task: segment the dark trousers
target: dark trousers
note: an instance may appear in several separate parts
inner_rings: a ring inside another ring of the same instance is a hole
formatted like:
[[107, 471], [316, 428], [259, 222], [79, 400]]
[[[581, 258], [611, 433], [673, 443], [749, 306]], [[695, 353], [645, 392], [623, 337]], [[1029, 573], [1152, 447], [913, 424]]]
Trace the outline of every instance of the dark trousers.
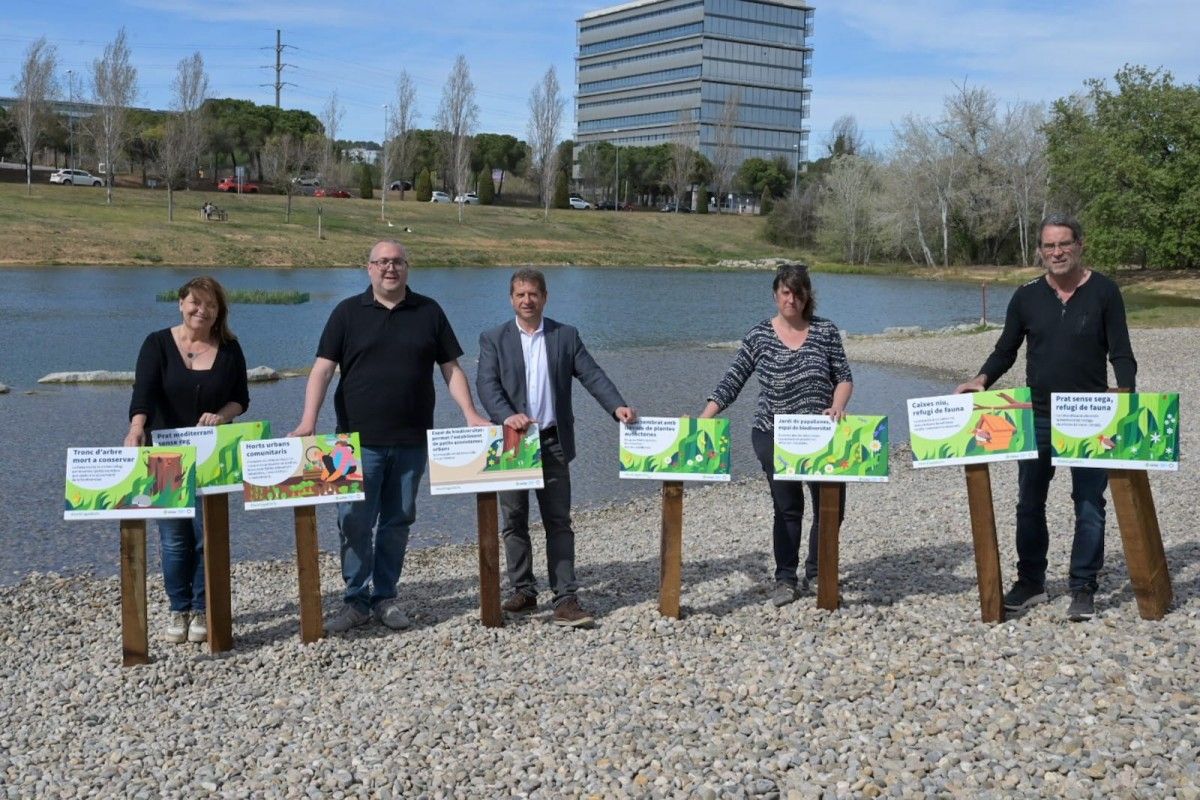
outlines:
[[[774, 476], [774, 453], [773, 434], [754, 428], [752, 432], [752, 442], [755, 453], [766, 475], [771, 493], [774, 511], [773, 536], [776, 581], [796, 585], [798, 581], [799, 553], [802, 534], [804, 505], [804, 488], [807, 483], [813, 509], [808, 550], [805, 566], [805, 579], [817, 578], [820, 504], [818, 482], [777, 481]], [[840, 506], [839, 522], [845, 519], [845, 484], [839, 484]]]
[[[1050, 482], [1056, 473], [1051, 461], [1049, 415], [1038, 415], [1034, 418], [1039, 457], [1035, 460], [1021, 460], [1018, 466], [1018, 501], [1016, 511], [1016, 545], [1018, 556], [1018, 578], [1023, 582], [1042, 587], [1045, 583], [1049, 534], [1046, 517], [1046, 503]], [[1104, 495], [1108, 480], [1107, 470], [1094, 468], [1070, 467], [1075, 516], [1074, 535], [1070, 559], [1068, 587], [1070, 591], [1096, 591], [1098, 574], [1104, 559], [1105, 500]]]
[[[546, 534], [547, 566], [550, 587], [554, 594], [555, 605], [576, 594], [578, 587], [574, 567], [574, 534], [570, 520], [571, 486], [569, 467], [554, 428], [541, 433], [542, 464], [544, 488], [535, 490]], [[499, 492], [500, 505], [503, 517], [502, 537], [505, 551], [508, 581], [512, 589], [532, 597], [538, 594], [533, 568], [533, 554], [529, 531], [529, 491]]]

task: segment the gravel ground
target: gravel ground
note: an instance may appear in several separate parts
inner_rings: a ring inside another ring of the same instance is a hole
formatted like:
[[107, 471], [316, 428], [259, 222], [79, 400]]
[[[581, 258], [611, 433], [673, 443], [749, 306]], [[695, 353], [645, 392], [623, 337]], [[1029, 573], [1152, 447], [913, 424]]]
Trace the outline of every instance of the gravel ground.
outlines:
[[[307, 647], [298, 644], [295, 566], [284, 561], [234, 565], [235, 651], [211, 657], [201, 645], [152, 644], [152, 665], [121, 669], [117, 579], [33, 575], [0, 591], [0, 717], [0, 796], [460, 797], [1034, 797], [1199, 798], [1200, 544], [1191, 523], [1198, 482], [1191, 467], [1151, 477], [1177, 600], [1164, 621], [1139, 620], [1112, 514], [1097, 620], [1073, 625], [1064, 619], [1068, 535], [1054, 535], [1049, 556], [1052, 601], [1002, 625], [981, 624], [963, 480], [956, 469], [913, 471], [897, 447], [890, 484], [851, 486], [841, 548], [842, 609], [820, 612], [811, 594], [780, 610], [768, 606], [770, 505], [762, 479], [686, 489], [683, 621], [657, 615], [658, 503], [642, 499], [577, 517], [578, 558], [584, 603], [600, 617], [594, 630], [563, 630], [550, 624], [548, 610], [493, 631], [477, 624], [477, 555], [471, 546], [412, 551], [400, 589], [415, 628], [394, 634], [375, 624]], [[852, 359], [928, 365], [966, 379], [979, 367], [996, 334], [850, 343]], [[1191, 392], [1200, 375], [1171, 359], [1200, 345], [1197, 331], [1135, 331], [1143, 388]], [[1015, 466], [992, 468], [1005, 577], [1011, 578]], [[1071, 529], [1067, 480], [1051, 488], [1051, 531]], [[340, 583], [335, 555], [321, 559], [326, 609], [337, 606]], [[160, 583], [151, 575], [152, 631], [166, 622]], [[1197, 424], [1185, 415], [1186, 440]]]

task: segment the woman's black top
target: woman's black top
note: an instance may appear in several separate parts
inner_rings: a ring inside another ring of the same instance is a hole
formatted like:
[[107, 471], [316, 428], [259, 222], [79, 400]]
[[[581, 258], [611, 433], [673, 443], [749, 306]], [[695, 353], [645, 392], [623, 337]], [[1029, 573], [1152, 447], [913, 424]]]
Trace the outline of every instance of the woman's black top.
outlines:
[[220, 344], [212, 368], [205, 370], [188, 369], [169, 329], [152, 332], [145, 340], [138, 355], [133, 392], [129, 410], [130, 419], [139, 412], [147, 415], [146, 431], [196, 426], [202, 413], [216, 413], [230, 401], [238, 403], [245, 411], [249, 405], [249, 398], [245, 358], [237, 340]]

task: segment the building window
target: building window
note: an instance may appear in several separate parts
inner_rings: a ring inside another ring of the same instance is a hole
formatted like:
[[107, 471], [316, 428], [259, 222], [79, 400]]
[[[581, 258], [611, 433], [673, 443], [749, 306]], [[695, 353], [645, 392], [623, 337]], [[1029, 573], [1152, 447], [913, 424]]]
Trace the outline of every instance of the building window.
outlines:
[[580, 25], [580, 32], [586, 32], [626, 24], [636, 21], [657, 17], [703, 6], [703, 0], [660, 9], [640, 14], [609, 20], [603, 22]]
[[588, 83], [579, 83], [579, 89], [580, 93], [605, 91], [614, 89], [697, 78], [701, 75], [701, 65], [696, 65], [633, 75]]
[[591, 63], [579, 66], [579, 72], [588, 71], [601, 68], [611, 68], [619, 65], [666, 57], [685, 53], [694, 52], [701, 50], [701, 44], [658, 51], [596, 63]]
[[677, 38], [698, 34], [703, 31], [703, 22], [697, 22], [598, 42], [581, 45], [579, 51], [581, 56], [592, 55]]

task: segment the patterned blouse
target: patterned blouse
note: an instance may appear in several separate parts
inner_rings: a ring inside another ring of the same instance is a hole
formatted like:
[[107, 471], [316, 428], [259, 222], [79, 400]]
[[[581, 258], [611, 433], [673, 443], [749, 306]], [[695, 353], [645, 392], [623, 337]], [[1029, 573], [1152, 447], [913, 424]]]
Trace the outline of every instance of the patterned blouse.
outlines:
[[818, 414], [832, 406], [834, 387], [843, 382], [852, 382], [852, 376], [839, 331], [835, 324], [824, 318], [812, 317], [805, 343], [796, 350], [789, 349], [776, 334], [770, 319], [758, 323], [747, 332], [730, 367], [709, 398], [723, 410], [734, 402], [752, 373], [757, 371], [760, 387], [753, 427], [766, 432], [772, 432], [774, 414]]

